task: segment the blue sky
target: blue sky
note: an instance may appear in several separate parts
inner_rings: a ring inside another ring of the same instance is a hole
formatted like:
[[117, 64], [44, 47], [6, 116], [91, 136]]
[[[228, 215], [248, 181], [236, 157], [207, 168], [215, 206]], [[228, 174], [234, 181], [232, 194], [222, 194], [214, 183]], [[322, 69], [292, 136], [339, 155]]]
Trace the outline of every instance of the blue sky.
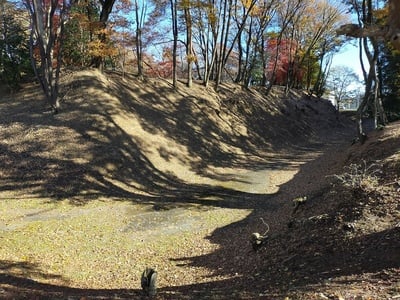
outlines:
[[[353, 44], [348, 44], [338, 53], [333, 57], [332, 66], [336, 66], [341, 65], [347, 66], [351, 68], [358, 74], [360, 79], [363, 79], [359, 57], [359, 52], [358, 43], [351, 43]], [[367, 63], [367, 60], [364, 60], [364, 63]]]

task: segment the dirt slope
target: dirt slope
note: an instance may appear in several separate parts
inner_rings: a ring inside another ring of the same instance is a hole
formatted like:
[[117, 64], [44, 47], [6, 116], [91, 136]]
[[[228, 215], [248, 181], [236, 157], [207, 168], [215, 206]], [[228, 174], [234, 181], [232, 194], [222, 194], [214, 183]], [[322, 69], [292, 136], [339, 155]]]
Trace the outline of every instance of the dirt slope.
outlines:
[[[3, 162], [12, 161], [14, 165], [7, 169], [11, 193], [17, 193], [14, 197], [31, 194], [63, 198], [68, 198], [91, 194], [95, 197], [103, 195], [120, 197], [130, 193], [145, 194], [163, 191], [172, 181], [190, 183], [220, 185], [230, 187], [240, 184], [232, 174], [232, 180], [227, 179], [226, 173], [238, 174], [245, 173], [250, 169], [273, 169], [278, 163], [268, 159], [278, 154], [282, 157], [292, 154], [294, 149], [298, 155], [307, 154], [307, 147], [333, 141], [347, 124], [338, 121], [331, 105], [325, 101], [302, 98], [302, 93], [292, 92], [286, 98], [281, 90], [275, 90], [267, 100], [263, 98], [263, 91], [246, 92], [233, 85], [224, 85], [218, 95], [211, 88], [205, 89], [200, 86], [189, 90], [182, 83], [176, 93], [167, 81], [153, 80], [142, 82], [113, 75], [106, 76], [95, 71], [82, 71], [65, 76], [62, 91], [62, 113], [55, 116], [43, 114], [43, 105], [37, 99], [41, 98], [39, 86], [32, 86], [24, 91], [23, 99], [4, 99], [1, 106], [3, 137], [7, 149]], [[29, 179], [30, 185], [24, 184]]]
[[400, 122], [396, 122], [379, 131], [371, 132], [365, 144], [354, 144], [336, 157], [346, 164], [340, 172], [335, 172], [329, 189], [321, 189], [316, 193], [310, 193], [306, 202], [297, 209], [293, 209], [286, 223], [288, 228], [271, 237], [270, 243], [261, 253], [265, 264], [262, 269], [270, 275], [268, 284], [282, 286], [286, 282], [287, 292], [282, 294], [292, 299], [400, 299]]
[[[387, 299], [398, 295], [398, 233], [399, 123], [372, 134], [365, 144], [349, 147], [354, 134], [352, 122], [338, 114], [327, 101], [306, 97], [298, 90], [286, 95], [277, 87], [267, 99], [262, 89], [246, 91], [235, 85], [222, 85], [220, 92], [197, 85], [190, 90], [181, 83], [175, 91], [167, 81], [151, 79], [142, 82], [134, 78], [85, 70], [64, 75], [62, 83], [62, 112], [54, 116], [44, 111], [38, 85], [29, 85], [18, 95], [0, 96], [0, 196], [3, 200], [0, 207], [0, 240], [9, 249], [0, 250], [0, 297], [28, 297], [33, 294], [41, 298], [142, 298], [138, 283], [141, 270], [148, 264], [156, 265], [160, 274], [158, 299], [191, 299], [196, 298], [237, 299], [312, 299], [369, 297], [373, 299]], [[351, 171], [342, 168], [346, 163], [363, 164], [367, 167], [379, 165], [379, 170], [372, 173], [380, 178], [366, 176], [357, 187], [345, 185], [350, 180], [344, 174], [339, 181], [334, 175]], [[265, 232], [261, 218], [270, 225], [269, 242], [257, 252], [252, 253], [248, 238], [253, 231]], [[292, 199], [307, 195], [307, 202], [293, 214]], [[29, 243], [21, 243], [25, 236], [29, 236]], [[385, 246], [371, 249], [370, 244]]]

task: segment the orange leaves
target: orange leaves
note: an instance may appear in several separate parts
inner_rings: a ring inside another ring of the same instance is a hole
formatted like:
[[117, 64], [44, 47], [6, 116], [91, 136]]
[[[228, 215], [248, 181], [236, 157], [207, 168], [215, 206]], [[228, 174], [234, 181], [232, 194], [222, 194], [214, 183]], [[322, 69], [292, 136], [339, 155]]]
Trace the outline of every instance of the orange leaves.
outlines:
[[105, 28], [104, 29], [100, 29], [96, 31], [97, 34], [102, 36], [105, 37], [105, 41], [109, 41], [107, 42], [102, 41], [104, 40], [97, 39], [93, 40], [94, 41], [89, 42], [88, 46], [89, 52], [90, 55], [98, 57], [114, 57], [118, 55], [118, 49], [113, 44], [110, 40], [111, 31], [109, 29]]
[[87, 30], [91, 32], [92, 32], [100, 28], [100, 22], [91, 20], [90, 21], [86, 13], [76, 10], [75, 10], [70, 13], [70, 19], [73, 20], [74, 20], [80, 25], [78, 26], [84, 30]]
[[243, 6], [247, 9], [251, 8], [251, 7], [253, 4], [254, 0], [241, 0]]
[[118, 53], [117, 49], [112, 47], [109, 47], [103, 43], [99, 40], [95, 40], [91, 42], [90, 42], [88, 46], [89, 46], [89, 54], [92, 56], [108, 57], [109, 56], [116, 56]]

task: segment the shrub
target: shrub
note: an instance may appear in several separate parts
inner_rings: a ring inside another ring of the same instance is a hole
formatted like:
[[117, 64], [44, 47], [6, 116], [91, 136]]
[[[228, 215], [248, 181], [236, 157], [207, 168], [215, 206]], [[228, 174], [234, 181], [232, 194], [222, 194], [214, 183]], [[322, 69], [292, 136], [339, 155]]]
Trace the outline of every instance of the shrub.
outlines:
[[378, 164], [373, 164], [367, 165], [366, 161], [363, 160], [361, 164], [351, 164], [345, 167], [345, 172], [339, 175], [335, 175], [335, 176], [343, 186], [351, 189], [355, 191], [362, 191], [369, 192], [373, 190], [378, 186], [379, 182], [379, 178], [377, 175], [381, 173], [381, 168]]

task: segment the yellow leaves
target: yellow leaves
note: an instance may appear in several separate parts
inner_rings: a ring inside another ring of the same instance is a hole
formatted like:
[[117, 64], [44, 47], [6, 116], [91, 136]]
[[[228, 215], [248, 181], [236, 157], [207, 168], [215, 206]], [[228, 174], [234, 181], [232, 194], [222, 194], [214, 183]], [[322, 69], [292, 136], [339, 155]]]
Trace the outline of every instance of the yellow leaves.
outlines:
[[188, 55], [186, 57], [188, 63], [195, 62], [197, 61], [197, 56], [192, 54]]
[[209, 8], [207, 12], [208, 18], [209, 24], [210, 22], [211, 27], [215, 28], [218, 21], [218, 18], [216, 14], [214, 9], [210, 8]]
[[[104, 57], [114, 57], [118, 55], [118, 49], [110, 40], [109, 36], [111, 35], [111, 31], [109, 29], [105, 28], [103, 29], [97, 30], [96, 33], [99, 37], [98, 39], [92, 41], [88, 43], [89, 54], [93, 56]], [[104, 38], [99, 38], [102, 37]]]
[[378, 9], [374, 11], [374, 14], [379, 23], [383, 23], [382, 21], [386, 19], [389, 14], [389, 8], [390, 7], [386, 6], [384, 8]]
[[241, 0], [243, 6], [247, 9], [249, 9], [252, 5], [254, 1], [255, 0]]
[[181, 0], [180, 5], [181, 7], [185, 8], [189, 8], [191, 5], [191, 1], [189, 0]]
[[102, 43], [100, 40], [96, 40], [91, 42], [90, 42], [88, 46], [89, 50], [89, 54], [93, 56], [102, 56], [100, 57], [116, 56], [118, 53], [118, 49], [111, 47], [106, 44]]

